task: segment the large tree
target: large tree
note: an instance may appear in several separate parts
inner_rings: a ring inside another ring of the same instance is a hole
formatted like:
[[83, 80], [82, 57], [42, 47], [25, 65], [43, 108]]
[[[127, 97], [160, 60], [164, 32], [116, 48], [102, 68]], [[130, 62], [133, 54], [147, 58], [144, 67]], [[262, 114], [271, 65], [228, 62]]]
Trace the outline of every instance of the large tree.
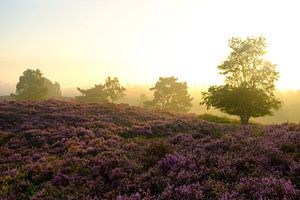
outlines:
[[124, 97], [126, 94], [125, 95], [126, 90], [125, 88], [121, 86], [117, 77], [115, 77], [112, 79], [111, 77], [107, 77], [107, 78], [104, 85], [104, 89], [107, 95], [111, 101], [113, 103], [119, 99]]
[[184, 113], [189, 111], [192, 106], [192, 102], [193, 98], [188, 94], [188, 90], [187, 83], [185, 82], [178, 82], [178, 79], [172, 76], [173, 77], [165, 77], [167, 78], [160, 77], [158, 82], [157, 82], [153, 88], [150, 88], [151, 91], [154, 91], [154, 99], [151, 101], [147, 101], [143, 104], [147, 107], [157, 107], [161, 109], [177, 112], [182, 112]]
[[78, 88], [77, 87], [78, 91], [83, 95], [79, 96], [76, 96], [75, 99], [82, 102], [92, 102], [97, 103], [105, 101], [107, 101], [107, 95], [105, 91], [104, 86], [101, 84], [97, 85], [96, 85], [92, 88], [85, 90]]
[[47, 97], [47, 88], [45, 85], [45, 79], [39, 69], [34, 70], [30, 69], [27, 69], [27, 70], [23, 72], [23, 75], [19, 77], [19, 81], [16, 86], [16, 94], [12, 94], [12, 98], [13, 97], [17, 100], [45, 100]]
[[266, 53], [266, 42], [264, 37], [248, 37], [245, 39], [235, 37], [229, 40], [229, 46], [232, 50], [228, 58], [217, 68], [220, 70], [220, 74], [225, 76], [225, 84], [221, 86], [211, 86], [208, 91], [203, 93], [203, 100], [200, 104], [205, 104], [208, 108], [213, 107], [229, 114], [239, 116], [242, 124], [248, 124], [249, 119], [252, 117], [258, 117], [268, 115], [272, 115], [274, 111], [281, 107], [281, 101], [275, 97], [275, 81], [279, 79], [279, 74], [276, 70], [276, 65], [266, 60], [264, 56]]

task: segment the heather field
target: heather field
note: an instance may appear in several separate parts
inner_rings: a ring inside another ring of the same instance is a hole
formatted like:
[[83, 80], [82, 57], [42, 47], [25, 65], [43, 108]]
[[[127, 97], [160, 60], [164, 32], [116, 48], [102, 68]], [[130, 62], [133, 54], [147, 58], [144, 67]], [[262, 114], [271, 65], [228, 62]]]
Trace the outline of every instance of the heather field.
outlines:
[[0, 199], [11, 200], [41, 199], [45, 200], [56, 199], [87, 199], [91, 200], [102, 199], [131, 200], [180, 199], [300, 199], [300, 125], [287, 124], [264, 126], [251, 125], [245, 126], [226, 124], [216, 124], [201, 120], [196, 115], [184, 115], [155, 110], [149, 110], [137, 107], [133, 107], [123, 104], [118, 105], [110, 104], [88, 104], [50, 100], [42, 102], [25, 102], [6, 101], [0, 103]]

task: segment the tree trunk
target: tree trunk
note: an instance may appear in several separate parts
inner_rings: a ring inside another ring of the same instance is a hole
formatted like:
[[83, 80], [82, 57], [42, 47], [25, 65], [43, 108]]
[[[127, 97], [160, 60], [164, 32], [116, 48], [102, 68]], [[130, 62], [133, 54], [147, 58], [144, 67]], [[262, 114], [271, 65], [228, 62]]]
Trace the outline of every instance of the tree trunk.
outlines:
[[246, 115], [242, 116], [240, 116], [240, 121], [241, 125], [247, 125], [249, 121], [250, 117]]

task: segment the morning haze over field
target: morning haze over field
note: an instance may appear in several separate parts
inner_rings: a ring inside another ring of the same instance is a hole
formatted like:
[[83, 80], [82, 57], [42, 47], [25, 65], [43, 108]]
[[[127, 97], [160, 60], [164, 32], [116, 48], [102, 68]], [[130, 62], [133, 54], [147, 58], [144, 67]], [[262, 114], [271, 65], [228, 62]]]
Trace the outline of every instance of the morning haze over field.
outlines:
[[278, 64], [280, 76], [277, 86], [281, 89], [300, 89], [299, 68], [300, 63], [297, 50], [300, 44], [300, 30], [297, 25], [300, 13], [298, 12], [299, 4], [297, 0], [277, 1], [268, 0], [260, 1], [231, 0], [227, 1], [215, 0], [206, 1], [202, 0], [153, 0], [149, 1], [131, 0], [124, 1], [120, 0], [63, 1], [59, 0], [44, 1], [34, 0], [1, 0], [0, 5], [0, 23], [1, 27], [0, 48], [0, 80], [2, 84], [15, 85], [20, 74], [27, 68], [38, 68], [52, 80], [58, 81], [62, 88], [67, 88], [81, 86], [91, 86], [110, 75], [119, 77], [120, 81], [127, 84], [153, 84], [161, 76], [168, 76], [173, 75], [191, 85], [211, 85], [221, 81], [216, 68], [227, 56], [230, 50], [227, 45], [229, 39], [234, 36], [265, 36], [269, 45], [267, 57], [274, 63]]

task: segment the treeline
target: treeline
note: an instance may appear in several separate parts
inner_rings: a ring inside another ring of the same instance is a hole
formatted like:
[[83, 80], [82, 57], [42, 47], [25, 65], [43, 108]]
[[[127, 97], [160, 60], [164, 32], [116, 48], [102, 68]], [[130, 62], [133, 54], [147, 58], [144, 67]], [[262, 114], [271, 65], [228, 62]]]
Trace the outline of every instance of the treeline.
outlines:
[[[205, 105], [208, 109], [213, 108], [230, 115], [239, 116], [241, 124], [248, 124], [250, 118], [255, 118], [273, 114], [277, 110], [281, 107], [281, 101], [275, 96], [275, 83], [279, 77], [279, 73], [276, 69], [276, 65], [264, 59], [266, 52], [266, 41], [264, 37], [248, 37], [245, 39], [234, 37], [229, 40], [229, 46], [232, 50], [225, 61], [218, 66], [219, 73], [225, 76], [225, 80], [223, 85], [215, 86], [210, 86], [207, 91], [202, 92], [202, 99], [199, 105]], [[153, 92], [153, 100], [148, 100], [146, 96], [141, 94], [140, 98], [142, 106], [149, 108], [154, 108], [183, 113], [189, 112], [193, 105], [192, 102], [193, 98], [188, 91], [188, 87], [186, 82], [179, 82], [177, 77], [169, 76], [171, 77], [160, 77], [157, 83], [149, 90]], [[61, 96], [60, 87], [58, 83], [53, 83], [48, 79], [43, 76], [39, 69], [35, 70], [27, 69], [20, 78], [16, 88], [16, 93], [11, 96], [17, 100], [44, 100]], [[126, 89], [120, 83], [117, 77], [113, 78], [109, 77], [102, 83], [98, 84], [91, 88], [85, 90], [80, 88], [76, 88], [82, 94], [74, 99], [81, 102], [110, 102], [114, 103], [123, 98], [126, 94]]]
[[[154, 92], [154, 96], [153, 100], [146, 100], [146, 96], [143, 102], [143, 94], [141, 94], [142, 106], [149, 108], [155, 108], [184, 113], [188, 112], [192, 106], [192, 101], [193, 99], [188, 92], [187, 82], [179, 82], [177, 78], [173, 77], [160, 77], [158, 82], [149, 90]], [[16, 87], [16, 93], [10, 95], [16, 100], [43, 100], [61, 97], [61, 91], [60, 86], [57, 82], [53, 83], [48, 79], [44, 77], [39, 69], [33, 70], [28, 68], [19, 79], [19, 81]], [[82, 102], [93, 103], [98, 103], [109, 102], [114, 103], [126, 96], [126, 88], [121, 85], [117, 77], [107, 77], [104, 84], [100, 83], [89, 89], [82, 89], [78, 87], [77, 90], [82, 94], [79, 96], [75, 96], [75, 100]]]

